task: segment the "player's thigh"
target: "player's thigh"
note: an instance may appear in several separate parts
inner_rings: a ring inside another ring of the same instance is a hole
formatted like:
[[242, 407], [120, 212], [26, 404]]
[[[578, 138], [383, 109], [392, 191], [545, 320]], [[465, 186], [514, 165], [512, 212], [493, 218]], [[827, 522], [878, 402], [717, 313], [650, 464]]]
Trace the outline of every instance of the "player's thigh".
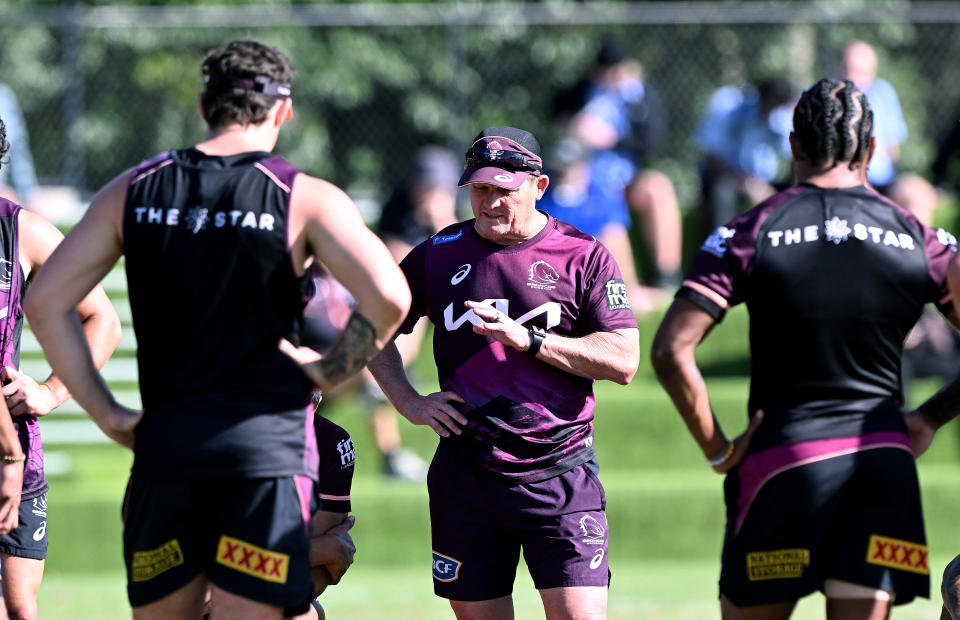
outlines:
[[791, 615], [796, 605], [796, 601], [743, 607], [739, 607], [733, 603], [725, 596], [721, 595], [720, 607], [722, 620], [787, 620]]
[[10, 554], [0, 553], [0, 567], [2, 567], [2, 586], [3, 596], [8, 606], [18, 601], [25, 600], [36, 601], [37, 594], [41, 584], [46, 560], [18, 557]]
[[451, 600], [450, 604], [457, 620], [513, 620], [514, 616], [512, 596], [505, 596], [496, 599], [480, 601], [461, 601]]
[[212, 588], [210, 620], [278, 620], [283, 617], [283, 608], [258, 602], [213, 586]]
[[544, 605], [546, 620], [602, 620], [606, 618], [608, 591], [607, 586], [599, 586], [587, 587], [582, 586], [578, 587], [563, 587], [538, 590]]
[[826, 601], [826, 620], [885, 620], [889, 617], [892, 601], [865, 598], [853, 599], [839, 599], [828, 597]]
[[207, 583], [204, 575], [198, 575], [179, 588], [159, 599], [146, 604], [133, 607], [132, 612], [134, 620], [165, 620], [173, 618], [188, 620], [200, 619], [202, 606], [207, 592]]

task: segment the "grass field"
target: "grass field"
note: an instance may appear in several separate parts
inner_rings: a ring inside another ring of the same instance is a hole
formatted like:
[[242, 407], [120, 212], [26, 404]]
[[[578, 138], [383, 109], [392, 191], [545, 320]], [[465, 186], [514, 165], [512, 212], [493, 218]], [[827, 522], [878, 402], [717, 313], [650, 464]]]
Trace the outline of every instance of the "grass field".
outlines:
[[[723, 521], [721, 489], [722, 478], [711, 472], [644, 361], [637, 379], [627, 388], [598, 383], [596, 445], [608, 498], [613, 579], [610, 595], [610, 619], [699, 619], [717, 617], [716, 586]], [[446, 603], [432, 595], [426, 491], [422, 485], [393, 483], [381, 477], [366, 419], [351, 400], [327, 404], [325, 413], [353, 434], [359, 457], [353, 495], [357, 524], [353, 532], [358, 548], [356, 562], [342, 583], [324, 595], [329, 618], [426, 620], [452, 617]], [[50, 550], [40, 602], [40, 618], [110, 619], [127, 617], [120, 542], [120, 504], [130, 462], [129, 454], [112, 444], [66, 445], [50, 448], [50, 461], [66, 472], [51, 476], [48, 525]], [[960, 549], [956, 515], [960, 513], [960, 437], [955, 429], [946, 429], [920, 463], [935, 586], [945, 563]], [[730, 435], [743, 428], [747, 390], [744, 316], [736, 311], [711, 336], [701, 355], [716, 412]], [[521, 566], [515, 591], [517, 619], [543, 618], [538, 596]], [[431, 431], [403, 425], [405, 442], [426, 457], [437, 441]], [[937, 618], [939, 602], [921, 601], [896, 610], [895, 618]], [[813, 596], [802, 602], [794, 618], [821, 618], [822, 597]], [[926, 381], [910, 390], [914, 402], [936, 389], [936, 382]], [[648, 347], [655, 319], [644, 323], [643, 342]], [[420, 364], [421, 377], [433, 377], [426, 362]]]

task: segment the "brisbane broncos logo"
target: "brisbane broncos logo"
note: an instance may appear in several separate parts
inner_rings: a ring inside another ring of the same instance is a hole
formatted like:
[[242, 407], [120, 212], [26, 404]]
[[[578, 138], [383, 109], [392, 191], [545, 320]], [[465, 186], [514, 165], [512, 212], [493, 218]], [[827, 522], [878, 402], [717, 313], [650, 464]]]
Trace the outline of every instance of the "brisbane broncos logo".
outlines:
[[560, 277], [557, 271], [549, 264], [545, 261], [539, 260], [531, 264], [529, 271], [529, 275], [527, 285], [533, 288], [548, 290], [555, 289]]
[[583, 542], [587, 544], [603, 544], [605, 536], [605, 527], [595, 518], [589, 515], [585, 515], [580, 519], [579, 524], [583, 538]]

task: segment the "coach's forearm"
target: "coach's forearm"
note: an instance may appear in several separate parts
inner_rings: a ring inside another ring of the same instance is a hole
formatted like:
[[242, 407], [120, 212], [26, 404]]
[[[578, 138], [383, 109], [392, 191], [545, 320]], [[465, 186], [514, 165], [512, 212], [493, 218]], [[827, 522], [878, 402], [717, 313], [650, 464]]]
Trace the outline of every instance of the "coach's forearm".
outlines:
[[576, 338], [571, 338], [548, 333], [537, 354], [537, 358], [574, 375], [597, 380], [609, 380], [624, 385], [628, 384], [635, 374], [639, 363], [639, 330], [635, 328], [615, 330], [611, 332], [599, 332]]
[[409, 402], [412, 398], [416, 398], [420, 395], [410, 382], [405, 371], [402, 358], [395, 343], [391, 341], [386, 344], [382, 351], [371, 359], [367, 367], [388, 399], [400, 413], [405, 415], [403, 403]]

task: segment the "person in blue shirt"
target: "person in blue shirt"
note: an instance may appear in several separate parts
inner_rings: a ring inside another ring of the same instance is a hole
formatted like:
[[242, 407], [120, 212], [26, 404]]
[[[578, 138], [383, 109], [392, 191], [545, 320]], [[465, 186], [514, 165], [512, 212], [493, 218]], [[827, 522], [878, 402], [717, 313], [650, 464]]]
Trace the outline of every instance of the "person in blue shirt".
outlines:
[[703, 229], [710, 231], [730, 220], [741, 211], [741, 206], [760, 202], [788, 184], [791, 175], [789, 137], [793, 102], [795, 98], [794, 89], [788, 80], [779, 77], [761, 81], [757, 87], [738, 88], [734, 86], [724, 86], [714, 92], [709, 101], [707, 111], [696, 131], [697, 143], [702, 155], [700, 169], [704, 204]]
[[657, 151], [665, 136], [668, 118], [665, 107], [657, 90], [644, 77], [642, 67], [620, 40], [608, 38], [602, 44], [588, 74], [572, 87], [557, 94], [554, 104], [554, 112], [562, 127], [562, 132], [571, 134], [586, 145], [594, 154], [605, 154], [606, 164], [601, 169], [614, 173], [602, 175], [600, 181], [608, 183], [611, 191], [622, 193], [630, 212], [638, 220], [643, 232], [643, 241], [652, 262], [651, 283], [663, 290], [673, 291], [679, 284], [682, 241], [682, 227], [679, 206], [672, 181], [667, 175], [650, 167], [649, 157]]
[[3, 118], [6, 125], [7, 139], [12, 146], [9, 153], [9, 159], [0, 170], [0, 196], [26, 206], [38, 184], [29, 143], [29, 136], [18, 100], [13, 90], [5, 84], [0, 83], [0, 118]]
[[635, 314], [642, 315], [667, 302], [665, 293], [656, 288], [642, 285], [637, 274], [630, 237], [631, 215], [624, 188], [633, 173], [633, 167], [621, 157], [608, 150], [592, 151], [575, 137], [567, 136], [559, 141], [553, 149], [549, 174], [553, 181], [537, 204], [538, 208], [596, 238], [609, 250], [620, 267]]
[[844, 48], [840, 64], [841, 78], [850, 80], [866, 95], [875, 114], [875, 135], [877, 146], [867, 173], [867, 180], [875, 189], [924, 219], [931, 220], [937, 205], [937, 194], [931, 183], [918, 174], [898, 170], [896, 163], [899, 158], [901, 146], [908, 138], [908, 129], [896, 91], [889, 82], [878, 76], [878, 56], [873, 46], [862, 40], [850, 41]]

